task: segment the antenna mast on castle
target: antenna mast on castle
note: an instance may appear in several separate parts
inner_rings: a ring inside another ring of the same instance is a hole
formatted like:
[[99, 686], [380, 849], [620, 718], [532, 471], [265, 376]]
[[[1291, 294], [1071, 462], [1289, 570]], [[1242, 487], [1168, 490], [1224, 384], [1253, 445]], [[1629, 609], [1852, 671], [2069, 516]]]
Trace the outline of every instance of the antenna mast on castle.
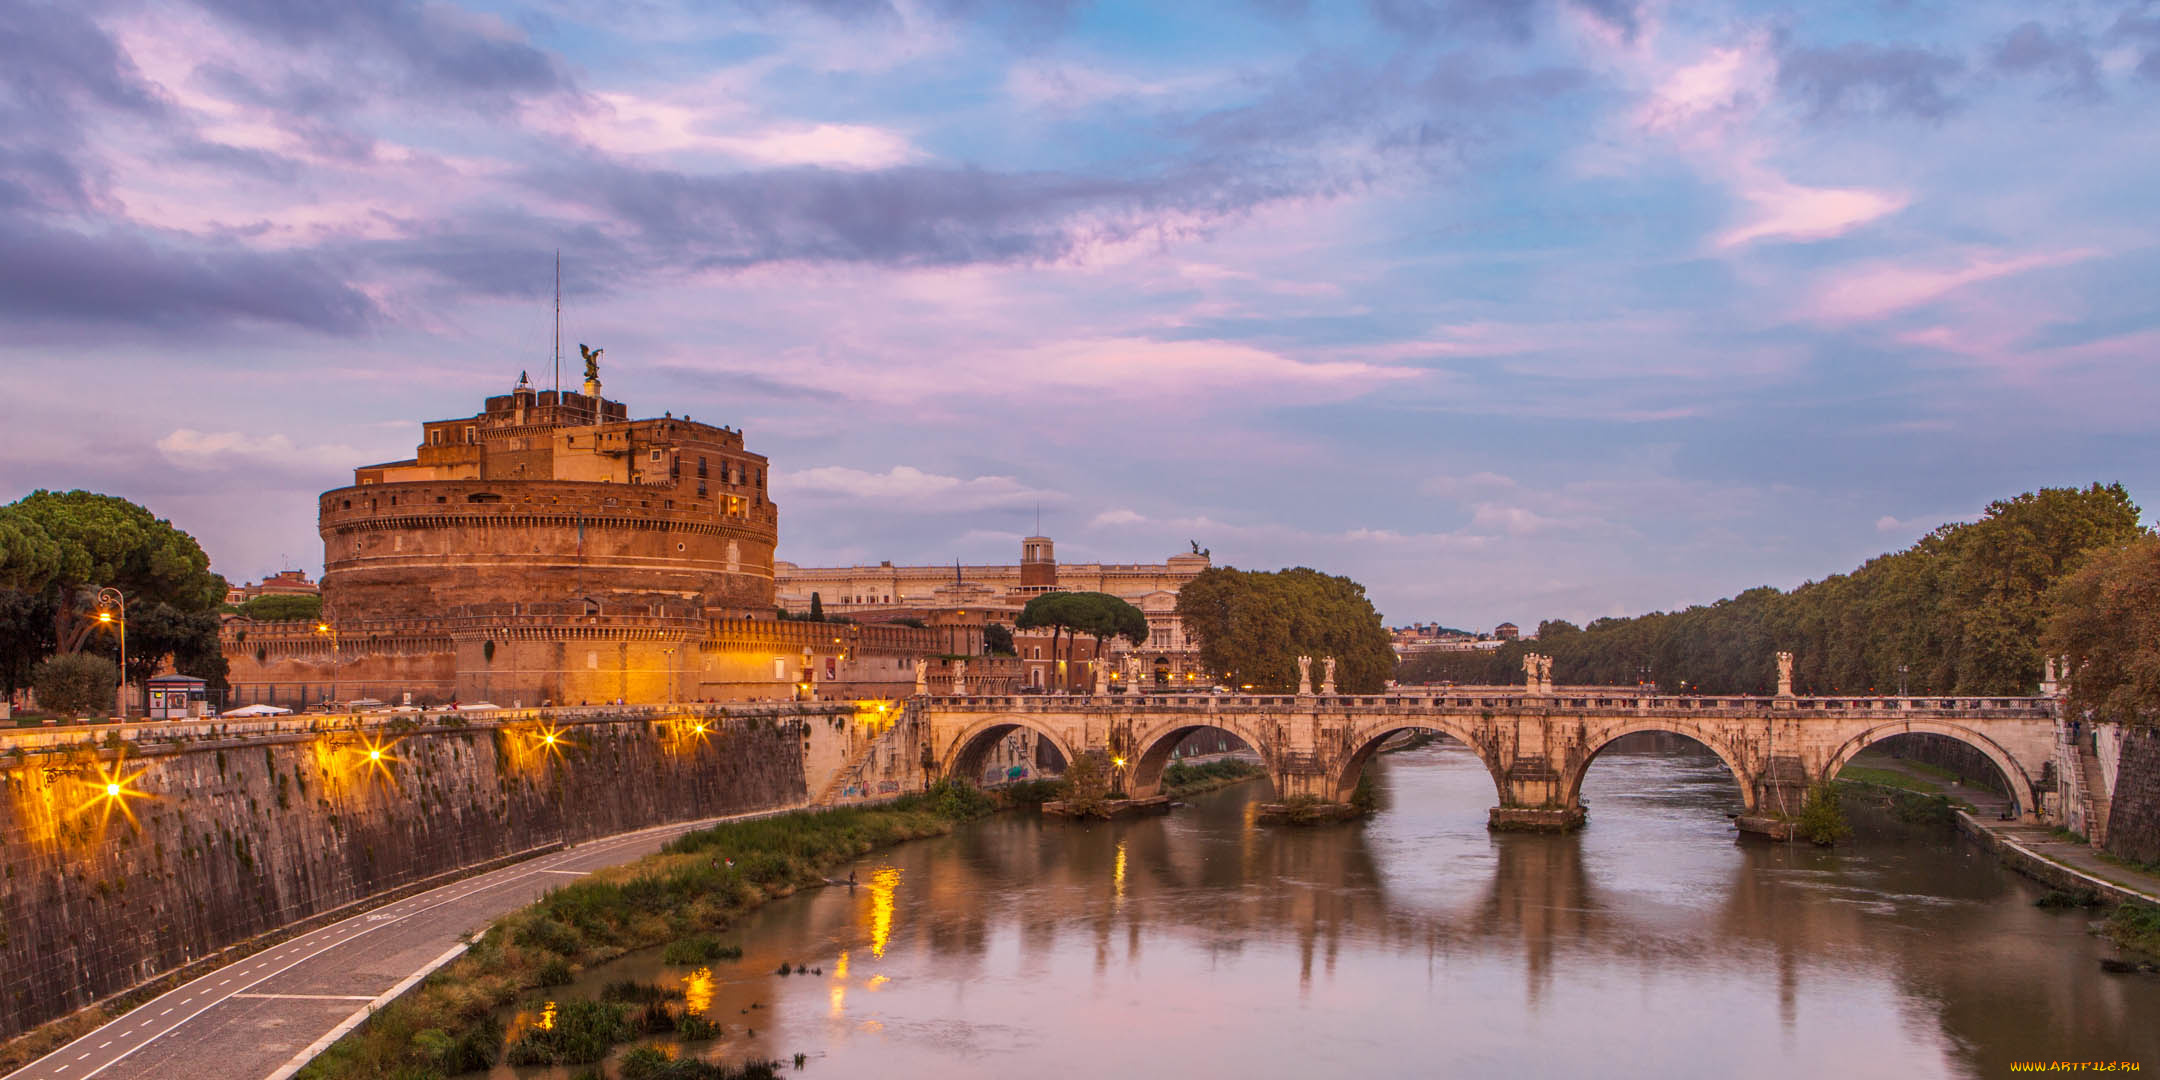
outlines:
[[560, 404], [560, 386], [561, 336], [560, 332], [561, 314], [561, 298], [560, 253], [558, 248], [555, 257], [554, 328], [553, 358], [554, 378], [554, 389], [558, 396], [557, 400]]

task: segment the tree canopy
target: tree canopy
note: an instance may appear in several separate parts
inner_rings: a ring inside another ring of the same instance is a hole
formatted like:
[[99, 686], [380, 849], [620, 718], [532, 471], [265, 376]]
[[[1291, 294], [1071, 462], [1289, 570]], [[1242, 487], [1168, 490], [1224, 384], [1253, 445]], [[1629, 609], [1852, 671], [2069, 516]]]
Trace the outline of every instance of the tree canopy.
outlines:
[[[0, 675], [10, 692], [26, 684], [35, 665], [58, 650], [90, 612], [90, 591], [104, 586], [119, 589], [126, 601], [130, 678], [141, 679], [169, 658], [184, 672], [222, 682], [225, 666], [217, 645], [217, 610], [227, 591], [226, 580], [209, 570], [209, 558], [191, 536], [129, 500], [84, 491], [54, 492], [40, 490], [0, 509]], [[83, 647], [100, 655], [117, 655], [117, 641], [94, 636]]]
[[1251, 685], [1257, 690], [1280, 693], [1296, 689], [1298, 681], [1297, 656], [1336, 657], [1338, 688], [1347, 693], [1374, 693], [1383, 688], [1395, 665], [1390, 639], [1361, 585], [1351, 579], [1301, 567], [1272, 572], [1246, 571], [1221, 566], [1203, 571], [1179, 591], [1178, 612], [1186, 630], [1197, 640], [1202, 663], [1211, 671], [1225, 674], [1233, 685]]
[[1795, 652], [1795, 685], [1801, 693], [1895, 692], [1902, 685], [1912, 693], [2018, 694], [2034, 690], [2043, 671], [2043, 635], [2056, 604], [2049, 591], [2095, 556], [2146, 536], [2138, 509], [2120, 484], [2047, 489], [1991, 503], [1978, 521], [1943, 525], [1906, 550], [1877, 557], [1852, 572], [1801, 585], [1789, 592], [1761, 586], [1711, 604], [1629, 618], [1603, 618], [1577, 631], [1569, 623], [1541, 623], [1539, 638], [1458, 659], [1428, 653], [1405, 661], [1399, 681], [1520, 682], [1525, 651], [1553, 656], [1556, 682], [1631, 686], [1644, 676], [1667, 690], [1684, 687], [1714, 693], [1763, 693], [1775, 689], [1775, 651]]
[[236, 612], [246, 618], [258, 621], [309, 621], [319, 619], [322, 611], [322, 598], [318, 595], [287, 594], [283, 595], [272, 594], [254, 597], [238, 605]]
[[2068, 657], [2070, 706], [2076, 712], [2107, 720], [2151, 725], [2160, 724], [2160, 538], [2147, 536], [2121, 548], [2097, 554], [2052, 589], [2053, 612], [2045, 642], [2050, 653]]

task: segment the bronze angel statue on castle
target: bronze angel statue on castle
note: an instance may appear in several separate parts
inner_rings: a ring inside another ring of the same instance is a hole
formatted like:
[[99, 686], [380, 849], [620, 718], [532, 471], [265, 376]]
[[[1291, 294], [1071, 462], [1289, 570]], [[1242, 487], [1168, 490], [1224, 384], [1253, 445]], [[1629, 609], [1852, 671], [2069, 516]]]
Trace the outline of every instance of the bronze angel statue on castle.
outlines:
[[586, 366], [585, 379], [589, 381], [597, 381], [599, 377], [598, 372], [598, 362], [605, 349], [593, 349], [580, 342], [578, 348]]

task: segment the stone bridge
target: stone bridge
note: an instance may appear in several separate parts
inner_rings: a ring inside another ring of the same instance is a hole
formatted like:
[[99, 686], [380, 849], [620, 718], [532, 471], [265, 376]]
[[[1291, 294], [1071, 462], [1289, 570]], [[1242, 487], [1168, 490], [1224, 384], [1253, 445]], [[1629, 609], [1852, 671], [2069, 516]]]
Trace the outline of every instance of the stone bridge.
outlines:
[[1133, 797], [1156, 795], [1175, 747], [1197, 729], [1217, 728], [1236, 736], [1260, 755], [1280, 797], [1311, 796], [1330, 802], [1347, 801], [1374, 753], [1393, 735], [1412, 730], [1438, 731], [1468, 746], [1489, 770], [1499, 799], [1489, 818], [1494, 828], [1560, 830], [1582, 824], [1581, 784], [1591, 761], [1617, 738], [1639, 732], [1667, 732], [1697, 741], [1719, 756], [1730, 770], [1746, 808], [1741, 828], [1778, 834], [1800, 810], [1809, 785], [1833, 778], [1857, 753], [1886, 738], [1931, 733], [1965, 743], [1988, 757], [2002, 773], [2021, 816], [2037, 821], [2037, 793], [2056, 747], [2056, 697], [1904, 697], [1670, 696], [1612, 687], [1569, 687], [1535, 683], [1527, 687], [1398, 690], [1374, 695], [1099, 694], [1071, 696], [918, 696], [910, 703], [925, 766], [945, 775], [978, 779], [992, 747], [1016, 729], [1032, 731], [1070, 760], [1078, 753], [1100, 751]]

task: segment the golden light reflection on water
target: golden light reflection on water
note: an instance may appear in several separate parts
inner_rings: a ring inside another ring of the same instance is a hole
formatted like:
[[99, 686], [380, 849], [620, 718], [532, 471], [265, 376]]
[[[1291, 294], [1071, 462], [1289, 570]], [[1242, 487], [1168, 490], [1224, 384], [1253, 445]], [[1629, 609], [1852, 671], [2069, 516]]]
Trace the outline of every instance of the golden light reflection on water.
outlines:
[[849, 953], [844, 949], [840, 953], [836, 962], [833, 981], [829, 989], [831, 1015], [837, 1017], [843, 1014], [845, 1006], [846, 986], [849, 958]]
[[702, 1015], [710, 1009], [714, 995], [714, 980], [710, 967], [700, 967], [683, 977], [685, 1013], [689, 1015]]
[[1127, 856], [1127, 842], [1121, 839], [1116, 847], [1113, 873], [1114, 893], [1116, 902], [1122, 905], [1125, 895]]
[[883, 958], [890, 935], [894, 916], [894, 894], [902, 874], [898, 867], [887, 867], [873, 872], [868, 883], [872, 903], [871, 946], [874, 957]]
[[550, 1000], [545, 1003], [541, 1012], [535, 1021], [535, 1025], [542, 1030], [553, 1030], [557, 1013], [557, 1002]]

